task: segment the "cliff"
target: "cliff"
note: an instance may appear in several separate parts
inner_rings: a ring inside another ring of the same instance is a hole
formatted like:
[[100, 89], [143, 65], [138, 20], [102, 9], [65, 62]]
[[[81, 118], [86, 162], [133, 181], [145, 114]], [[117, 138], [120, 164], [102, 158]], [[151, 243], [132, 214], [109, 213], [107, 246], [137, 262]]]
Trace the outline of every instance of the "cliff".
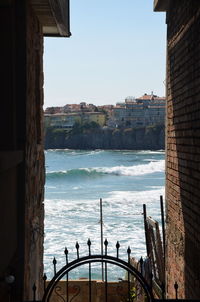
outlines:
[[153, 150], [164, 149], [165, 133], [165, 127], [160, 125], [143, 128], [139, 128], [135, 129], [131, 128], [121, 129], [104, 129], [100, 128], [92, 129], [85, 129], [81, 131], [68, 131], [63, 129], [47, 128], [45, 132], [45, 149], [62, 149], [66, 148], [73, 149], [110, 149], [143, 150]]

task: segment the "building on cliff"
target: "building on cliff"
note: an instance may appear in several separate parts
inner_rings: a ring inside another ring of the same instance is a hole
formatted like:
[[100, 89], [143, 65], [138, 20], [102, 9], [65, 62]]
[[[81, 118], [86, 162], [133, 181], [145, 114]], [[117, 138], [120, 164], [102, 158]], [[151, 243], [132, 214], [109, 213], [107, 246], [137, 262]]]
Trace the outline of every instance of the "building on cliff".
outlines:
[[71, 128], [73, 127], [75, 123], [77, 123], [81, 124], [81, 117], [80, 113], [71, 113], [67, 114], [63, 113], [57, 113], [55, 114], [44, 114], [44, 117], [45, 127], [62, 128]]
[[97, 106], [96, 106], [93, 104], [87, 104], [86, 102], [82, 102], [79, 104], [67, 104], [63, 106], [59, 107], [47, 107], [45, 110], [45, 114], [51, 114], [62, 113], [66, 113], [89, 112], [94, 112], [98, 111]]
[[106, 116], [104, 113], [100, 112], [86, 112], [80, 111], [82, 112], [66, 113], [46, 114], [44, 114], [45, 126], [47, 127], [60, 128], [64, 128], [66, 129], [71, 128], [77, 123], [81, 125], [88, 124], [94, 122], [100, 126], [101, 127], [105, 126], [106, 122]]
[[157, 96], [152, 94], [150, 95], [144, 94], [142, 97], [138, 98], [131, 97], [127, 97], [123, 103], [117, 103], [113, 110], [113, 120], [117, 126], [126, 127], [133, 127], [135, 128], [140, 127], [144, 127], [154, 125], [161, 125], [165, 124], [165, 113], [166, 99]]
[[152, 93], [151, 95], [143, 94], [145, 95], [139, 98], [127, 97], [123, 103], [117, 103], [116, 106], [110, 105], [99, 106], [97, 107], [92, 104], [87, 104], [83, 102], [79, 104], [67, 104], [63, 107], [51, 107], [46, 109], [44, 114], [45, 120], [45, 126], [48, 126], [60, 128], [72, 128], [74, 124], [78, 122], [82, 125], [86, 123], [96, 122], [95, 123], [102, 127], [106, 125], [111, 128], [122, 127], [143, 127], [159, 125], [165, 125], [165, 111], [166, 99], [157, 96]]

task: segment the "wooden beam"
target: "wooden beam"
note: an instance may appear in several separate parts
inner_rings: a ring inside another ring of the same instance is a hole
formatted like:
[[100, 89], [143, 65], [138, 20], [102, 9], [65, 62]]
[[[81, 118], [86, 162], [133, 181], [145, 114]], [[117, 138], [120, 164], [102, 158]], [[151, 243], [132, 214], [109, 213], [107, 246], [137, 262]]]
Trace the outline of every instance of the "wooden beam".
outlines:
[[168, 8], [169, 2], [169, 0], [154, 0], [154, 11], [161, 12], [166, 12]]
[[49, 1], [53, 16], [54, 16], [60, 35], [68, 37], [71, 35], [70, 30], [70, 25], [69, 18], [70, 20], [69, 11], [69, 0], [56, 0], [58, 1], [53, 0], [49, 0]]
[[44, 36], [59, 36], [68, 37], [71, 35], [70, 30], [70, 25], [69, 18], [70, 20], [69, 7], [69, 0], [31, 0], [31, 2], [36, 14], [38, 17], [42, 25], [43, 29]]

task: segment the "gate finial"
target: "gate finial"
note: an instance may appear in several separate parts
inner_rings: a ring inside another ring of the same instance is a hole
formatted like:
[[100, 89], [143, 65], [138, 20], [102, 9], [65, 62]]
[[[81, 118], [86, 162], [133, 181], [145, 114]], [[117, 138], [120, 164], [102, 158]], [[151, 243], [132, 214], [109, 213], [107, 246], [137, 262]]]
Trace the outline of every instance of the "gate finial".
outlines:
[[68, 250], [65, 246], [64, 254], [65, 252], [66, 262], [66, 266], [68, 263]]
[[78, 241], [77, 241], [75, 246], [77, 251], [77, 259], [79, 259], [79, 245]]
[[89, 251], [89, 257], [91, 254], [91, 242], [90, 237], [87, 242], [88, 247]]
[[36, 292], [37, 288], [35, 283], [34, 283], [32, 288], [33, 292], [33, 302], [36, 301]]
[[174, 299], [178, 299], [178, 283], [176, 281], [174, 285], [175, 290], [175, 294], [176, 298]]
[[128, 263], [130, 263], [130, 258], [131, 250], [129, 245], [127, 250], [128, 258]]
[[43, 278], [43, 286], [44, 292], [46, 289], [46, 283], [47, 277], [46, 273], [44, 273]]
[[54, 257], [53, 261], [54, 271], [54, 276], [56, 273], [56, 267], [57, 261], [55, 257]]
[[119, 256], [119, 251], [120, 245], [118, 240], [116, 244], [117, 254], [117, 259]]
[[107, 255], [107, 248], [108, 244], [107, 237], [104, 242], [105, 248], [105, 255]]

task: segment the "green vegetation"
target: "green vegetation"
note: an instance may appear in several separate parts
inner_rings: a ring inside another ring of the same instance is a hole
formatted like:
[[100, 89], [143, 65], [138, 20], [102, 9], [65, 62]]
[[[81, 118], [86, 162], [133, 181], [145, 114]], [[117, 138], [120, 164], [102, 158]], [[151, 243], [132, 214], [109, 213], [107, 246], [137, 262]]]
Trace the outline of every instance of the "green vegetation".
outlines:
[[71, 134], [79, 134], [83, 133], [87, 130], [99, 129], [100, 127], [101, 126], [97, 123], [93, 121], [89, 123], [88, 122], [83, 124], [82, 126], [80, 123], [76, 122], [71, 130]]
[[112, 135], [115, 135], [120, 133], [121, 132], [120, 129], [116, 128], [118, 129], [115, 129], [113, 130]]
[[47, 135], [54, 136], [52, 135], [58, 136], [62, 134], [63, 135], [67, 135], [71, 134], [71, 135], [84, 133], [84, 132], [88, 130], [99, 129], [100, 127], [101, 126], [97, 123], [93, 121], [89, 123], [87, 122], [82, 125], [78, 122], [75, 123], [73, 127], [74, 128], [64, 128], [46, 127], [45, 130], [45, 134]]
[[127, 149], [134, 150], [153, 149], [151, 150], [160, 149], [164, 149], [164, 141], [165, 129], [164, 125], [159, 125], [151, 126], [144, 128], [133, 128], [129, 127], [125, 128], [101, 128], [95, 121], [90, 123], [86, 123], [82, 125], [79, 123], [74, 124], [73, 128], [63, 128], [45, 127], [45, 148], [55, 148], [94, 149]]
[[164, 129], [165, 126], [163, 125], [149, 125], [151, 126], [147, 126], [146, 129], [146, 134], [148, 134], [154, 132], [155, 133], [161, 131], [163, 129]]

